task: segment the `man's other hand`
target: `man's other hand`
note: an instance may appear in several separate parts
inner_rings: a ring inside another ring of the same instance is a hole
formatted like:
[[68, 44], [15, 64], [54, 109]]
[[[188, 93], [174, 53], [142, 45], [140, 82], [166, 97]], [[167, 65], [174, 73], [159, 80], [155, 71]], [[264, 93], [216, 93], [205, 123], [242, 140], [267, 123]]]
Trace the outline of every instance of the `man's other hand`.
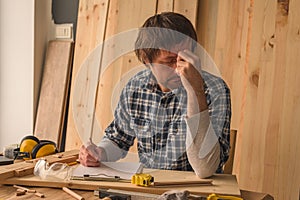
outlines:
[[79, 160], [82, 165], [87, 166], [93, 167], [100, 166], [101, 157], [103, 149], [94, 145], [90, 145], [92, 146], [85, 147], [85, 145], [82, 145], [80, 149], [79, 156]]

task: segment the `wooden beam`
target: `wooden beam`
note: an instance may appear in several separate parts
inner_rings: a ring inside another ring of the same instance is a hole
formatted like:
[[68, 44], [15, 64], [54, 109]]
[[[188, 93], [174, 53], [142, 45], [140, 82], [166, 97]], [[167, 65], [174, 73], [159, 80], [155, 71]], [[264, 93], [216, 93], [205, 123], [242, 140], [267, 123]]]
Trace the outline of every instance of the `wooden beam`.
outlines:
[[73, 151], [69, 151], [52, 155], [46, 156], [42, 158], [33, 159], [15, 163], [15, 164], [0, 166], [0, 181], [2, 181], [8, 178], [15, 177], [21, 177], [27, 175], [33, 174], [33, 170], [37, 161], [40, 159], [46, 159], [46, 161], [50, 164], [57, 163], [55, 162], [68, 163], [73, 162], [77, 160], [78, 158], [78, 150], [71, 150]]
[[71, 67], [73, 55], [73, 49], [74, 43], [70, 41], [52, 40], [48, 44], [42, 82], [40, 96], [37, 113], [36, 121], [35, 125], [34, 134], [37, 138], [45, 140], [50, 140], [56, 143], [59, 150], [61, 148], [62, 134], [66, 108], [67, 96], [69, 90], [69, 86]]

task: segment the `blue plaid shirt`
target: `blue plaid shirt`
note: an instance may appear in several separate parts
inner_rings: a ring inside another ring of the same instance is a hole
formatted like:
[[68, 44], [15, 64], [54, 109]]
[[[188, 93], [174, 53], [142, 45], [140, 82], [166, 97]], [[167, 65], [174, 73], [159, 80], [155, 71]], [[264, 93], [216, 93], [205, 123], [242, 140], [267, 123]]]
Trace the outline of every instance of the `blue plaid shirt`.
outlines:
[[[105, 131], [105, 137], [117, 144], [119, 148], [128, 151], [137, 137], [138, 153], [140, 161], [145, 167], [150, 168], [180, 170], [188, 171], [193, 170], [188, 160], [186, 152], [186, 138], [187, 126], [185, 121], [187, 110], [187, 101], [186, 92], [183, 87], [164, 93], [160, 90], [155, 78], [148, 68], [135, 75], [126, 85], [121, 94], [120, 99], [114, 114], [114, 120]], [[202, 74], [205, 84], [205, 91], [210, 117], [214, 130], [218, 137], [221, 146], [220, 161], [218, 172], [227, 160], [229, 153], [229, 140], [231, 112], [230, 101], [230, 91], [223, 80], [204, 71]]]

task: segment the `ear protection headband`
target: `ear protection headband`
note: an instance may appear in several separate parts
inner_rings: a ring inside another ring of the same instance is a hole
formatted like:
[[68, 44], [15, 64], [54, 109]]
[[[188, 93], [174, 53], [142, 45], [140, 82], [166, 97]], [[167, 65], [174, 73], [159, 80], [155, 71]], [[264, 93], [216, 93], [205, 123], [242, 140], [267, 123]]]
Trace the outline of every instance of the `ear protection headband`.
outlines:
[[20, 144], [20, 150], [18, 154], [24, 158], [25, 159], [33, 159], [45, 156], [52, 154], [57, 153], [56, 144], [53, 142], [49, 140], [40, 140], [34, 136], [32, 136], [31, 135], [23, 138]]

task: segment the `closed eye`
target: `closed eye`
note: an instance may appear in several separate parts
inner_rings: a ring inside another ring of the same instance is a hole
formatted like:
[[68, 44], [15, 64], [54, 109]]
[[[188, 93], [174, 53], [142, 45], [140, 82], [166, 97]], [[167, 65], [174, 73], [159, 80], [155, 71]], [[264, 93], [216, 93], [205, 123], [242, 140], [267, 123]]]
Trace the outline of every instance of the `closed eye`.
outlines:
[[167, 65], [173, 65], [177, 63], [177, 59], [175, 58], [173, 58], [168, 60], [162, 61], [161, 60], [160, 64]]

